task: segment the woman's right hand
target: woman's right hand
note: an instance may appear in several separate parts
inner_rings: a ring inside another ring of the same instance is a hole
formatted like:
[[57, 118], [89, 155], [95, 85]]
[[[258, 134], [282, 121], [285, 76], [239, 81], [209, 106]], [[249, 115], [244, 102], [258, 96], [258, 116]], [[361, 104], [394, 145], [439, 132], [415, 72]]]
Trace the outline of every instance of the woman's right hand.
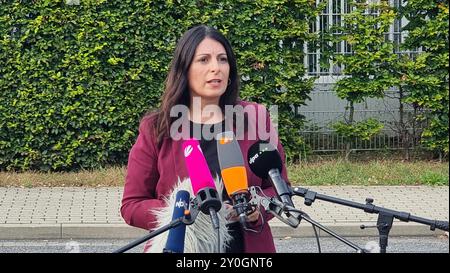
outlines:
[[227, 202], [224, 202], [224, 206], [227, 213], [225, 217], [228, 222], [231, 223], [239, 221], [239, 216], [237, 214], [236, 210], [234, 209], [232, 205]]
[[[227, 213], [226, 217], [225, 217], [229, 223], [231, 223], [239, 221], [239, 216], [236, 211], [233, 207], [229, 202], [224, 202], [224, 206]], [[249, 222], [255, 222], [259, 220], [260, 214], [258, 210], [256, 209], [250, 213], [246, 215], [246, 221]]]

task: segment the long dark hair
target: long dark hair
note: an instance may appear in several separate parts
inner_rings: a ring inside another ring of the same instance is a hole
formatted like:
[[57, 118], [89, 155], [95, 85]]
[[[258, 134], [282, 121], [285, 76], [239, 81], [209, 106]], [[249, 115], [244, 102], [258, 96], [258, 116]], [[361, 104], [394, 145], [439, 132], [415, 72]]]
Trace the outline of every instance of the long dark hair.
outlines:
[[165, 137], [169, 137], [170, 127], [172, 123], [177, 117], [170, 117], [170, 111], [174, 105], [183, 104], [190, 108], [190, 99], [188, 87], [188, 72], [194, 56], [197, 46], [206, 38], [210, 38], [222, 44], [225, 49], [230, 68], [229, 77], [230, 82], [219, 101], [219, 105], [224, 112], [225, 105], [236, 105], [239, 95], [239, 81], [237, 69], [236, 59], [229, 42], [218, 30], [204, 25], [200, 25], [192, 28], [185, 32], [178, 42], [170, 66], [169, 72], [165, 81], [165, 88], [160, 107], [156, 112], [156, 118], [155, 135], [157, 138], [158, 147]]

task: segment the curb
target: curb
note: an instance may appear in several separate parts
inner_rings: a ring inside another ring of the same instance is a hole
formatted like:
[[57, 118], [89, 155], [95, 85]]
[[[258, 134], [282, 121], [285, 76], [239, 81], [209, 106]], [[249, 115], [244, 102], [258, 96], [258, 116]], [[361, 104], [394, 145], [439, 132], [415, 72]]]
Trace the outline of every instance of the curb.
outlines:
[[[359, 223], [345, 223], [321, 224], [336, 234], [345, 237], [379, 237], [378, 228], [373, 228], [361, 229], [360, 226], [363, 223], [357, 222]], [[445, 235], [444, 231], [436, 229], [433, 232], [428, 226], [414, 223], [394, 222], [394, 223], [389, 233], [389, 236], [433, 236]], [[292, 228], [288, 226], [271, 226], [272, 231], [274, 238], [297, 237], [315, 237], [314, 229], [310, 223], [302, 223], [296, 228]], [[318, 236], [323, 237], [331, 237], [331, 235], [326, 232], [316, 228]], [[364, 225], [374, 225], [377, 223], [364, 223]]]
[[[147, 234], [144, 230], [124, 224], [62, 224], [0, 224], [0, 240], [22, 240], [45, 239], [136, 239]], [[428, 226], [412, 223], [394, 222], [393, 226], [388, 236], [432, 236], [445, 235], [445, 232], [440, 230], [431, 231]], [[378, 231], [376, 228], [360, 229], [360, 222], [355, 223], [322, 224], [337, 234], [344, 237], [378, 237]], [[311, 224], [302, 222], [299, 227], [294, 228], [276, 223], [270, 225], [274, 238], [299, 237], [314, 237], [315, 234]], [[320, 237], [330, 237], [328, 233], [316, 228], [317, 232]], [[369, 225], [375, 223], [366, 223]]]
[[72, 224], [43, 224], [39, 225], [31, 224], [4, 224], [0, 225], [0, 240], [13, 240], [18, 239], [22, 240], [29, 239], [111, 239], [124, 239], [137, 238], [146, 234], [147, 232], [138, 228], [129, 226], [125, 224]]

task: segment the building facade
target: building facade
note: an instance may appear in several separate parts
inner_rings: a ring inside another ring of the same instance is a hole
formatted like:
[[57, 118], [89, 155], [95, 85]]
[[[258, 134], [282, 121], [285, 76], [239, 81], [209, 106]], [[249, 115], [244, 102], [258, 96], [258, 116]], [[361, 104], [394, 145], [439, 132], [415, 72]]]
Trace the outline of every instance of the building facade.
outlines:
[[[314, 90], [310, 95], [311, 99], [307, 101], [307, 105], [299, 108], [299, 112], [306, 117], [307, 125], [301, 133], [305, 140], [314, 152], [325, 152], [340, 151], [345, 149], [343, 138], [337, 135], [331, 126], [335, 122], [344, 120], [348, 102], [337, 97], [333, 89], [334, 83], [342, 77], [342, 67], [331, 62], [327, 67], [320, 66], [321, 49], [310, 50], [306, 44], [304, 64], [307, 69], [308, 76], [317, 77]], [[404, 149], [404, 142], [408, 140], [407, 146], [411, 148], [417, 147], [423, 124], [416, 122], [415, 118], [418, 114], [418, 110], [409, 105], [404, 105], [404, 121], [408, 129], [408, 139], [401, 135], [399, 120], [399, 107], [398, 90], [386, 90], [384, 99], [367, 99], [363, 103], [355, 104], [355, 121], [363, 120], [369, 118], [375, 118], [384, 124], [384, 128], [380, 134], [374, 137], [369, 141], [357, 141], [352, 144], [352, 150], [388, 150]], [[311, 31], [320, 33], [328, 31], [332, 26], [339, 25], [343, 22], [343, 15], [351, 11], [350, 0], [329, 0], [315, 22], [310, 25]], [[399, 46], [404, 40], [406, 33], [401, 29], [406, 23], [405, 19], [396, 19], [390, 28], [389, 32], [385, 34], [385, 39], [394, 43], [395, 50], [400, 54], [417, 54], [417, 52], [401, 52]], [[350, 54], [352, 50], [351, 45], [344, 41], [328, 45], [333, 48], [335, 54]], [[402, 4], [402, 0], [390, 0], [390, 5], [398, 8]], [[367, 10], [368, 14], [377, 15], [377, 10]], [[316, 0], [318, 5], [322, 0]]]

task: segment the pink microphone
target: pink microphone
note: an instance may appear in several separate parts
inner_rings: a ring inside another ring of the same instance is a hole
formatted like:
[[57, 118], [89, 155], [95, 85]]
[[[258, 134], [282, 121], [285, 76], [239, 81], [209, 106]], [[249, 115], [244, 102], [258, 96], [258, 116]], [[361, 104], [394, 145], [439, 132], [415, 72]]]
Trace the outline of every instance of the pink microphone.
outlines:
[[206, 187], [215, 189], [215, 185], [211, 174], [209, 169], [205, 158], [201, 150], [198, 140], [194, 139], [189, 139], [183, 142], [183, 147], [185, 159], [186, 164], [191, 182], [194, 195], [197, 195], [198, 191]]
[[206, 214], [210, 215], [214, 229], [219, 229], [219, 220], [217, 214], [222, 205], [207, 163], [205, 158], [201, 150], [198, 140], [194, 139], [189, 139], [183, 142], [183, 147], [186, 165], [187, 167], [194, 195], [196, 196], [196, 202], [200, 211]]

